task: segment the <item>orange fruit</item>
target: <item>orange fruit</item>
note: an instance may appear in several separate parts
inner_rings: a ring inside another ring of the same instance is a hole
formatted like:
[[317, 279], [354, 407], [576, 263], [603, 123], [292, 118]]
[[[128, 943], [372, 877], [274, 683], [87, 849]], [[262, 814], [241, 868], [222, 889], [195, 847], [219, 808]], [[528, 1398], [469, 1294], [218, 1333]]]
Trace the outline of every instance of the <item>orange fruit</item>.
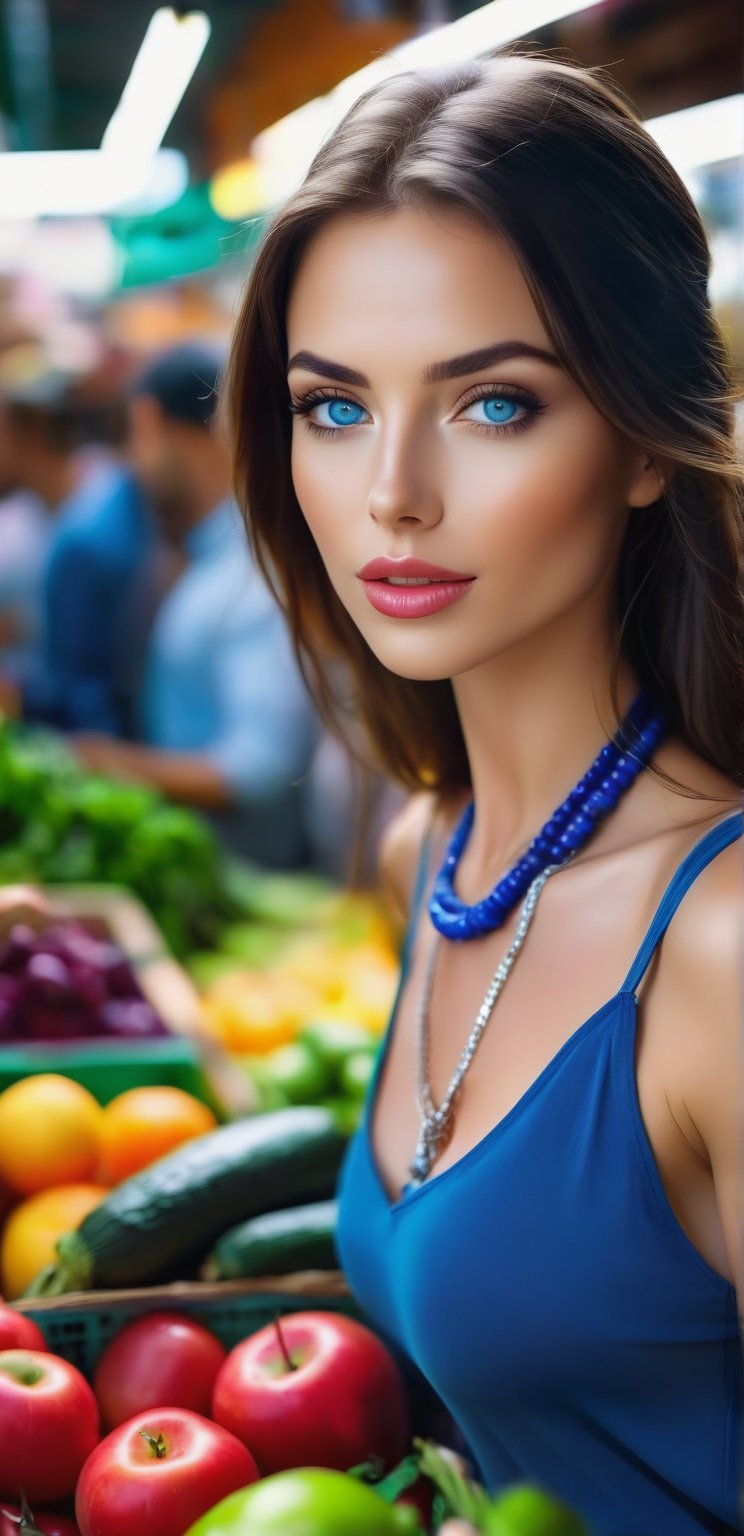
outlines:
[[0, 1288], [7, 1299], [17, 1298], [26, 1290], [41, 1269], [54, 1261], [56, 1244], [62, 1235], [77, 1228], [83, 1218], [110, 1193], [105, 1187], [84, 1183], [75, 1183], [45, 1190], [30, 1197], [17, 1206], [7, 1217], [0, 1242]]
[[29, 1195], [52, 1186], [86, 1181], [92, 1177], [99, 1158], [103, 1112], [93, 1095], [72, 1079], [56, 1074], [41, 1074], [15, 1082], [0, 1095], [0, 1178], [16, 1194]]
[[104, 1183], [115, 1184], [127, 1178], [187, 1141], [209, 1132], [217, 1125], [215, 1115], [199, 1100], [179, 1088], [154, 1086], [130, 1089], [111, 1101], [103, 1110], [103, 1131], [98, 1176]]

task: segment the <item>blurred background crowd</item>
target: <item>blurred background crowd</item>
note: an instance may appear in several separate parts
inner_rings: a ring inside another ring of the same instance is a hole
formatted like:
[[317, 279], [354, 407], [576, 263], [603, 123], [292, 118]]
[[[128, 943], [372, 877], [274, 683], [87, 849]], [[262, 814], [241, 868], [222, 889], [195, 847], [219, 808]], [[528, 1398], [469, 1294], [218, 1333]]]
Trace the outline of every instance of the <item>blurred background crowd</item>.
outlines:
[[[518, 36], [612, 69], [687, 182], [706, 221], [714, 257], [712, 293], [741, 380], [744, 375], [743, 233], [744, 12], [739, 0], [498, 0], [481, 7], [466, 0], [210, 0], [204, 10], [158, 9], [146, 0], [111, 7], [98, 0], [7, 0], [0, 21], [0, 708], [6, 718], [40, 723], [64, 734], [82, 763], [97, 772], [151, 785], [211, 818], [230, 849], [274, 867], [367, 871], [375, 833], [398, 802], [396, 794], [328, 738], [306, 692], [280, 612], [254, 565], [231, 493], [229, 454], [218, 416], [219, 381], [238, 297], [267, 216], [303, 173], [316, 146], [360, 90], [380, 73], [485, 51]], [[363, 805], [367, 844], [354, 846]]]

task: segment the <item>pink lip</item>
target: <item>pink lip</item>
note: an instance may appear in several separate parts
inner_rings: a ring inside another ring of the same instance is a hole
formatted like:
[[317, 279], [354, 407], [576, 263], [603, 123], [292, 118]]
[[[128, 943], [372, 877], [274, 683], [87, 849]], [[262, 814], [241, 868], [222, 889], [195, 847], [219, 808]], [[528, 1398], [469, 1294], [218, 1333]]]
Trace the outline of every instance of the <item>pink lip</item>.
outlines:
[[409, 587], [393, 586], [381, 581], [361, 581], [364, 593], [371, 605], [380, 613], [397, 618], [419, 618], [428, 616], [448, 606], [464, 595], [470, 588], [472, 581], [460, 579], [452, 582], [437, 582], [424, 587]]
[[426, 578], [433, 581], [452, 582], [469, 582], [475, 579], [470, 576], [431, 564], [418, 558], [408, 557], [394, 559], [389, 557], [379, 557], [367, 563], [357, 574], [364, 581], [383, 581], [392, 576], [411, 578]]

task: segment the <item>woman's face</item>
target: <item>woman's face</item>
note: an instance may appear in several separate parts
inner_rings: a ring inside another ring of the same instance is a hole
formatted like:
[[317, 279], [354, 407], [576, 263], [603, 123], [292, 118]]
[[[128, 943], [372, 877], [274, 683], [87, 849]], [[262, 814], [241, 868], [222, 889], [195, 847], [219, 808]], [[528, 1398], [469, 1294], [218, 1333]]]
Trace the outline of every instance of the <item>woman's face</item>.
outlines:
[[337, 594], [378, 659], [394, 673], [416, 680], [459, 676], [523, 645], [549, 644], [570, 616], [582, 615], [588, 643], [606, 636], [616, 562], [630, 505], [645, 505], [659, 497], [659, 480], [644, 456], [605, 420], [558, 364], [516, 259], [505, 242], [465, 214], [407, 207], [370, 216], [342, 216], [327, 223], [307, 246], [287, 305], [288, 378], [293, 406], [292, 471], [296, 495]]

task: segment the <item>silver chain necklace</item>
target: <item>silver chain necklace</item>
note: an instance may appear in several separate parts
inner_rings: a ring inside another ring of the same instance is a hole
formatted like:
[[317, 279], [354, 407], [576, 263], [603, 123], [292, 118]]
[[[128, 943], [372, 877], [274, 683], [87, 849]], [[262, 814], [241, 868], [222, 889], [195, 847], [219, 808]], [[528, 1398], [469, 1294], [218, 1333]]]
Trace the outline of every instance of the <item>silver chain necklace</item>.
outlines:
[[454, 1110], [466, 1075], [499, 996], [530, 927], [539, 895], [548, 878], [559, 869], [565, 868], [569, 860], [565, 860], [560, 864], [549, 865], [531, 884], [521, 909], [514, 939], [494, 974], [445, 1095], [439, 1107], [435, 1105], [432, 1094], [430, 1076], [430, 1039], [429, 1016], [436, 961], [441, 940], [439, 933], [435, 934], [428, 959], [416, 1020], [417, 1052], [417, 1100], [421, 1123], [414, 1159], [410, 1166], [410, 1187], [416, 1187], [424, 1182], [441, 1152], [451, 1139], [454, 1126]]

